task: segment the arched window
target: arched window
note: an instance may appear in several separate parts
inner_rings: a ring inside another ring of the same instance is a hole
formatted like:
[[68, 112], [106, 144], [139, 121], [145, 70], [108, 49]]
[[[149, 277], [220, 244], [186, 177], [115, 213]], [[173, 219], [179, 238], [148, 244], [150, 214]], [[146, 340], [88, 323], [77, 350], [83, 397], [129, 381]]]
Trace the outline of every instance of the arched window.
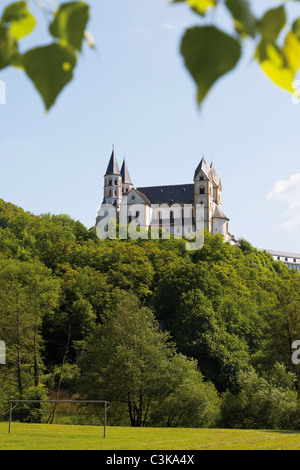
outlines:
[[203, 195], [204, 193], [205, 195], [205, 188], [202, 186], [200, 186], [199, 193]]
[[112, 190], [110, 188], [109, 193], [110, 197], [112, 194]]
[[139, 217], [140, 213], [139, 211], [136, 211], [135, 218], [137, 219]]
[[112, 179], [109, 179], [109, 184], [111, 187], [112, 183]]
[[170, 211], [170, 221], [173, 222], [174, 222], [174, 211]]
[[117, 179], [114, 179], [114, 185], [117, 186], [118, 184], [118, 183]]

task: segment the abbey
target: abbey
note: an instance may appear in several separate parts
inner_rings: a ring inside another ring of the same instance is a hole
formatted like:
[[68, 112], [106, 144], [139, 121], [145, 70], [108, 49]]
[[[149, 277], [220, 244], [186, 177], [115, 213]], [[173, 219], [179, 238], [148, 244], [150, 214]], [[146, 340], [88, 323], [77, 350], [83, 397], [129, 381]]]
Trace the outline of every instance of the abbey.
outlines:
[[192, 183], [176, 185], [136, 187], [132, 183], [125, 159], [120, 171], [113, 146], [113, 148], [104, 177], [104, 197], [97, 214], [96, 224], [113, 209], [119, 222], [125, 224], [135, 223], [144, 228], [155, 227], [160, 227], [173, 234], [180, 233], [183, 222], [186, 231], [195, 231], [197, 227], [196, 221], [197, 207], [201, 207], [204, 211], [204, 226], [211, 234], [223, 234], [225, 241], [233, 242], [235, 238], [230, 235], [228, 228], [229, 219], [222, 210], [222, 189], [221, 180], [213, 164], [208, 165], [204, 156], [194, 172]]

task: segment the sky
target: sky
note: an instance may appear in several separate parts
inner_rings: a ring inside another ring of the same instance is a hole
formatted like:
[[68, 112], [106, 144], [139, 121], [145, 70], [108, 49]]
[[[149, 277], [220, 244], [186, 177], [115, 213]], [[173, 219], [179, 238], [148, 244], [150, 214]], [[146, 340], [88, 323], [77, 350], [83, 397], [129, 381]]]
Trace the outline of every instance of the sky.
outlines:
[[[120, 168], [125, 155], [132, 182], [136, 187], [192, 183], [194, 172], [203, 155], [209, 164], [212, 160], [222, 180], [222, 209], [230, 220], [229, 230], [236, 238], [243, 237], [256, 247], [300, 253], [300, 105], [293, 103], [291, 95], [280, 89], [266, 77], [253, 59], [253, 42], [244, 43], [244, 55], [237, 68], [215, 84], [199, 110], [196, 103], [196, 89], [179, 52], [181, 38], [187, 28], [201, 23], [201, 19], [183, 4], [169, 5], [163, 0], [90, 0], [91, 16], [88, 28], [96, 43], [96, 50], [84, 47], [71, 83], [64, 89], [53, 108], [46, 114], [40, 97], [29, 80], [22, 71], [10, 68], [0, 71], [0, 79], [6, 83], [6, 105], [0, 105], [0, 197], [32, 213], [68, 214], [88, 227], [94, 226], [97, 209], [103, 198], [103, 177], [114, 145]], [[21, 49], [25, 51], [34, 46], [50, 43], [51, 37], [45, 33], [48, 24], [31, 0], [30, 7], [39, 20], [33, 35], [22, 40]], [[225, 31], [231, 28], [230, 18], [224, 13], [209, 15], [207, 22], [213, 20]], [[260, 16], [268, 6], [276, 4], [274, 0], [254, 0], [254, 12]], [[290, 5], [288, 14], [300, 16], [299, 9]], [[11, 2], [4, 0], [3, 6]]]

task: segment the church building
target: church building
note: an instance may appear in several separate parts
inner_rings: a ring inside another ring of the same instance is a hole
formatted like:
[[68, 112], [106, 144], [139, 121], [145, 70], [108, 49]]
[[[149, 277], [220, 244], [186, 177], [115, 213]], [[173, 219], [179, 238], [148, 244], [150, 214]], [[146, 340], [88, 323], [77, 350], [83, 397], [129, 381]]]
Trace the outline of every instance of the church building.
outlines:
[[112, 153], [104, 177], [104, 197], [97, 214], [96, 225], [113, 209], [120, 224], [136, 224], [146, 229], [150, 227], [158, 227], [173, 234], [180, 233], [184, 224], [185, 230], [196, 231], [196, 212], [199, 205], [204, 211], [204, 226], [208, 232], [215, 234], [222, 234], [225, 241], [234, 241], [228, 230], [229, 219], [222, 210], [222, 189], [221, 180], [213, 164], [209, 165], [203, 157], [194, 172], [193, 183], [174, 185], [135, 187], [131, 180], [125, 157], [120, 171], [113, 146]]

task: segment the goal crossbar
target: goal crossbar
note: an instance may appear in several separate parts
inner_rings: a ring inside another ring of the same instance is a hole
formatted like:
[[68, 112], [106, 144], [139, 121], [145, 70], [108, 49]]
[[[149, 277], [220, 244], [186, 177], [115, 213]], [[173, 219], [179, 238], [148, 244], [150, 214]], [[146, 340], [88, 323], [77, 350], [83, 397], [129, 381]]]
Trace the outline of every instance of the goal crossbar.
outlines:
[[[16, 399], [14, 400], [10, 400], [9, 426], [9, 427], [8, 433], [11, 433], [12, 413], [13, 409], [17, 406], [18, 403], [30, 403], [77, 403], [94, 403], [98, 404], [100, 403], [104, 404], [104, 436], [102, 437], [106, 438], [106, 429], [107, 415], [107, 411], [109, 407], [107, 406], [109, 402], [104, 400], [40, 400]], [[17, 403], [16, 404], [13, 408], [13, 403]]]

